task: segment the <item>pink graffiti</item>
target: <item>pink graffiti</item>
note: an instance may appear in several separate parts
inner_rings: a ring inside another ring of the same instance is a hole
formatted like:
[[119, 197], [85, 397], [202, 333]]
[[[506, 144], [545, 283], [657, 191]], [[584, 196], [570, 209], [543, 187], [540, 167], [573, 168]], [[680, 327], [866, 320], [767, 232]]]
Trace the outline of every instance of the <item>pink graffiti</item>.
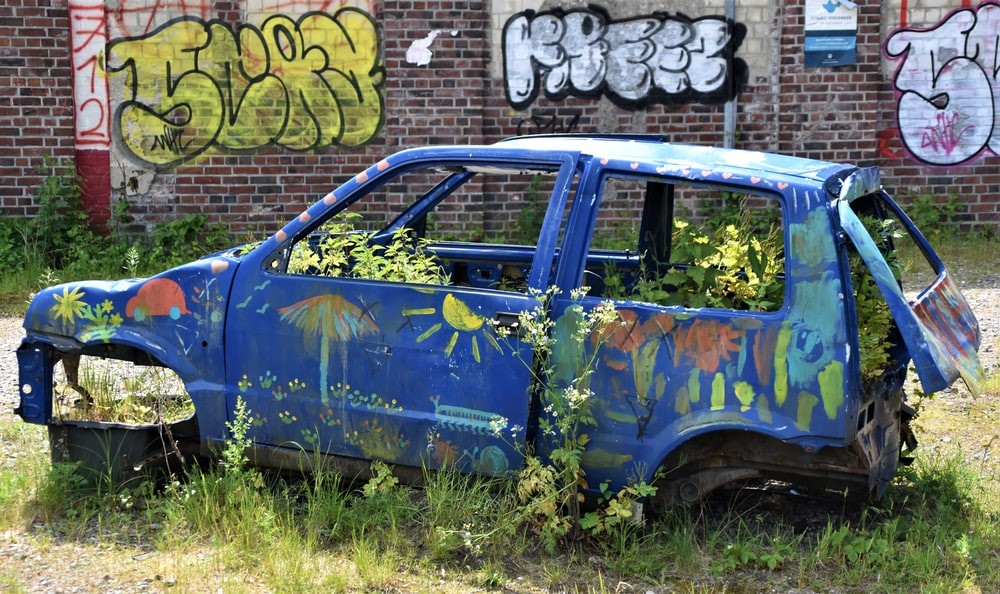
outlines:
[[922, 148], [930, 147], [936, 152], [942, 152], [949, 155], [961, 144], [962, 137], [971, 130], [973, 126], [965, 126], [959, 130], [962, 115], [958, 113], [937, 113], [937, 125], [928, 127], [923, 135]]

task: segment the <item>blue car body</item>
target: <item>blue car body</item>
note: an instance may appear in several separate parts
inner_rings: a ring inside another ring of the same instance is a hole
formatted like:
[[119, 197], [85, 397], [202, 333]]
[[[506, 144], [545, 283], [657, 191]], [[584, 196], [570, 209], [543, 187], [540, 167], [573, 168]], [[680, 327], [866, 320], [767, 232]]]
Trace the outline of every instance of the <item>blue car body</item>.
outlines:
[[[400, 467], [453, 467], [490, 476], [518, 470], [528, 449], [544, 456], [550, 446], [537, 430], [539, 416], [546, 414], [532, 385], [531, 348], [516, 339], [498, 342], [494, 329], [537, 305], [536, 294], [558, 286], [549, 311], [558, 334], [571, 304], [594, 309], [604, 296], [572, 297], [600, 253], [589, 248], [605, 180], [616, 175], [667, 184], [717, 185], [735, 192], [763, 192], [781, 206], [786, 258], [783, 302], [770, 312], [672, 306], [626, 300], [615, 302], [627, 330], [600, 344], [590, 388], [598, 400], [583, 465], [590, 485], [620, 487], [632, 480], [664, 477], [667, 499], [689, 501], [732, 481], [764, 477], [858, 485], [881, 494], [894, 474], [907, 433], [903, 381], [911, 361], [925, 393], [939, 391], [960, 377], [976, 392], [983, 373], [977, 357], [979, 330], [974, 314], [928, 243], [881, 187], [877, 170], [764, 153], [680, 145], [644, 138], [555, 136], [512, 139], [487, 146], [448, 146], [411, 149], [389, 156], [333, 190], [260, 244], [214, 255], [146, 279], [72, 283], [44, 289], [33, 299], [24, 320], [26, 335], [19, 350], [21, 415], [27, 423], [60, 423], [53, 411], [53, 365], [67, 353], [119, 358], [171, 368], [181, 378], [196, 408], [198, 446], [203, 452], [224, 441], [238, 398], [248, 405], [260, 464], [287, 465], [296, 455], [317, 452], [363, 463], [377, 458]], [[292, 246], [318, 231], [318, 226], [401, 174], [430, 167], [454, 172], [446, 181], [419, 195], [375, 234], [382, 237], [416, 222], [475, 172], [503, 168], [544, 172], [551, 181], [537, 242], [530, 246], [439, 241], [428, 248], [469, 276], [464, 283], [437, 285], [287, 273]], [[893, 315], [899, 344], [889, 371], [873, 386], [862, 386], [858, 364], [858, 332], [846, 245], [861, 255]], [[935, 279], [909, 298], [852, 206], [873, 199], [903, 223], [935, 270]], [[521, 272], [519, 291], [498, 289], [495, 272], [513, 267]], [[574, 353], [555, 352], [553, 365], [572, 370]]]

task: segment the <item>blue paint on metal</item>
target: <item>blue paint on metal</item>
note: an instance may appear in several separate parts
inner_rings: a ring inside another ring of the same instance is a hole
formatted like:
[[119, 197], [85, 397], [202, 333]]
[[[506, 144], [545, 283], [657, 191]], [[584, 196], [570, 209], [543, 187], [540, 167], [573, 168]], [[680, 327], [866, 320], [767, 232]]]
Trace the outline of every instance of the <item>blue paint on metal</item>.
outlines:
[[[961, 376], [973, 387], [981, 376], [976, 319], [927, 244], [923, 245], [940, 268], [940, 280], [909, 305], [848, 202], [878, 190], [878, 170], [755, 152], [680, 145], [636, 139], [545, 137], [514, 139], [483, 147], [458, 146], [411, 149], [388, 157], [337, 187], [247, 254], [223, 253], [140, 280], [62, 284], [39, 292], [28, 309], [21, 352], [21, 416], [31, 423], [51, 421], [51, 368], [56, 352], [112, 344], [140, 351], [179, 373], [195, 403], [203, 443], [224, 439], [237, 397], [248, 403], [254, 423], [249, 435], [257, 443], [430, 468], [454, 467], [492, 475], [518, 469], [529, 444], [544, 456], [548, 443], [526, 444], [533, 415], [529, 348], [513, 340], [520, 358], [495, 339], [489, 325], [536, 306], [533, 295], [479, 287], [435, 286], [284, 274], [275, 265], [292, 243], [399, 172], [429, 165], [539, 167], [555, 174], [554, 187], [537, 247], [446, 246], [467, 262], [496, 262], [499, 254], [527, 269], [528, 289], [560, 288], [553, 310], [556, 317], [570, 305], [570, 291], [579, 285], [597, 212], [603, 175], [626, 174], [665, 181], [684, 180], [770, 196], [781, 205], [785, 227], [786, 293], [781, 310], [763, 313], [659, 306], [631, 301], [617, 304], [630, 330], [600, 346], [598, 369], [590, 382], [599, 404], [584, 467], [591, 486], [607, 480], [616, 489], [638, 473], [648, 480], [677, 445], [704, 433], [733, 429], [751, 431], [812, 448], [843, 447], [855, 440], [861, 389], [856, 364], [857, 340], [845, 295], [851, 294], [838, 232], [847, 231], [885, 293], [926, 391], [939, 390]], [[448, 192], [446, 185], [420, 199], [394, 226], [405, 226]], [[825, 187], [831, 178], [842, 183], [834, 197]], [[595, 308], [600, 299], [587, 296], [582, 306]], [[893, 456], [872, 445], [875, 457]]]

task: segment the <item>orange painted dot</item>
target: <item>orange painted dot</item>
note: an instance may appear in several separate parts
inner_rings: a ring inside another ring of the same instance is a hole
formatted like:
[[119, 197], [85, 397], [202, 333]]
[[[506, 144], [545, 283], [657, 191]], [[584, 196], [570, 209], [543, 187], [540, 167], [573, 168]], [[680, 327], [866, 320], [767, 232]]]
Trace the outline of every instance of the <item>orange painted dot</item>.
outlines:
[[334, 192], [329, 192], [323, 199], [324, 204], [328, 205], [332, 205], [336, 202], [337, 198]]
[[287, 234], [283, 230], [279, 230], [275, 235], [275, 237], [276, 241], [280, 242], [284, 242], [287, 238]]
[[220, 273], [228, 269], [229, 263], [223, 260], [213, 260], [211, 263], [211, 271], [216, 274]]
[[377, 164], [377, 168], [379, 171], [383, 171], [389, 167], [389, 163], [387, 159], [384, 159]]
[[357, 183], [362, 183], [366, 182], [369, 178], [368, 173], [363, 171], [356, 176], [356, 179]]
[[300, 222], [305, 223], [307, 223], [311, 218], [311, 214], [310, 216], [308, 212], [304, 212], [300, 214], [298, 218]]

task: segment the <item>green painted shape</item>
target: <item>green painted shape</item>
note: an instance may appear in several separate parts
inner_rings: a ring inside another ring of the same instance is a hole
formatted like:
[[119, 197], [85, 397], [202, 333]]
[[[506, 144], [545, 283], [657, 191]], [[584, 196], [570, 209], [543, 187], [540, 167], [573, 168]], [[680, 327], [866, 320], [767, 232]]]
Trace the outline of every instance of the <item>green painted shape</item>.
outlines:
[[840, 409], [844, 402], [844, 372], [842, 363], [838, 361], [833, 361], [817, 375], [820, 387], [820, 391], [825, 413], [828, 419], [832, 420], [836, 418]]
[[791, 323], [785, 322], [782, 326], [777, 338], [775, 349], [775, 363], [774, 368], [775, 372], [774, 383], [774, 388], [775, 400], [778, 407], [783, 406], [787, 398], [788, 392], [788, 372], [787, 361], [788, 351], [791, 339]]
[[755, 394], [752, 386], [748, 382], [739, 381], [734, 384], [734, 391], [737, 398], [741, 404], [741, 412], [746, 412], [750, 409], [754, 399]]
[[802, 391], [798, 395], [798, 400], [797, 415], [795, 424], [797, 428], [803, 431], [809, 431], [813, 412], [820, 399], [808, 392]]
[[724, 375], [720, 372], [715, 374], [712, 382], [711, 405], [711, 410], [715, 411], [722, 410], [725, 406], [725, 389], [726, 385]]
[[701, 388], [700, 381], [700, 370], [697, 368], [693, 368], [689, 374], [687, 385], [687, 391], [690, 398], [690, 402], [693, 404], [700, 402], [700, 392]]
[[756, 407], [758, 416], [761, 421], [768, 424], [773, 423], [773, 418], [769, 406], [769, 401], [765, 398], [758, 398]]

